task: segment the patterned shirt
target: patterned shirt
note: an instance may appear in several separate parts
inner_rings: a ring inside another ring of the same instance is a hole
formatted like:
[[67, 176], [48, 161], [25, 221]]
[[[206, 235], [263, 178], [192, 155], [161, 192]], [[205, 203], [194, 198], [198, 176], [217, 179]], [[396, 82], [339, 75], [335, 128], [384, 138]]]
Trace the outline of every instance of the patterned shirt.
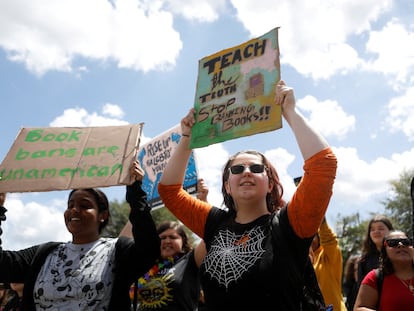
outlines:
[[85, 244], [62, 243], [47, 256], [46, 261], [39, 273], [34, 289], [34, 299], [37, 310], [51, 310], [51, 308], [58, 310], [104, 310], [108, 307], [113, 284], [114, 249], [117, 239], [105, 238], [101, 238], [91, 243]]

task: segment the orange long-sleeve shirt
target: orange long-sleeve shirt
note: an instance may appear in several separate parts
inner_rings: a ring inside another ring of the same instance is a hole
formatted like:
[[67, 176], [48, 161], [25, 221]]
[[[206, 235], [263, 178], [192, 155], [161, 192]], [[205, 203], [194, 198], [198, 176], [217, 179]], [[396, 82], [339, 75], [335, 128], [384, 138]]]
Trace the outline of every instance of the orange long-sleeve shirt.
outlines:
[[[336, 157], [330, 148], [325, 148], [304, 162], [304, 174], [302, 180], [288, 205], [288, 215], [291, 225], [299, 237], [304, 238], [313, 236], [317, 231], [328, 206], [332, 191], [334, 180], [336, 175], [337, 161]], [[202, 238], [204, 237], [204, 228], [208, 214], [212, 206], [211, 204], [198, 200], [183, 190], [181, 184], [175, 185], [166, 185], [159, 183], [158, 190], [160, 195], [166, 207], [181, 221], [192, 231]]]

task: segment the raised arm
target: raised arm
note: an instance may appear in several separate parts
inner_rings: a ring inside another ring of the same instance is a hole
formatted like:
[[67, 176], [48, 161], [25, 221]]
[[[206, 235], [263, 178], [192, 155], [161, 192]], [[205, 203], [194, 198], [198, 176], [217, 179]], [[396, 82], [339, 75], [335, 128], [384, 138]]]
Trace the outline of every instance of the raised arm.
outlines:
[[325, 139], [313, 129], [303, 116], [296, 108], [294, 93], [292, 88], [287, 86], [284, 81], [280, 81], [276, 87], [276, 93], [275, 100], [276, 104], [281, 104], [283, 116], [291, 128], [296, 138], [298, 146], [305, 161], [303, 178], [299, 184], [295, 193], [288, 205], [289, 212], [288, 213], [289, 220], [295, 231], [298, 236], [304, 238], [312, 237], [317, 231], [326, 212], [331, 197], [337, 166], [337, 160], [331, 149]]
[[[153, 221], [147, 201], [147, 197], [145, 191], [141, 188], [144, 172], [137, 161], [135, 161], [130, 168], [130, 173], [134, 182], [130, 185], [127, 186], [126, 200], [129, 204], [131, 208], [129, 216], [129, 221], [132, 226], [132, 235], [135, 241], [135, 255], [139, 257], [134, 259], [137, 266], [141, 266], [141, 274], [148, 270], [153, 263], [160, 255], [160, 241], [154, 221]], [[130, 234], [122, 234], [127, 236]]]
[[[132, 204], [137, 205], [142, 204], [138, 202], [142, 201], [143, 206], [145, 207], [146, 201], [139, 198], [137, 194], [140, 191], [141, 183], [145, 173], [137, 161], [134, 161], [131, 166], [129, 170], [130, 176], [130, 180], [131, 184], [126, 187], [127, 192], [126, 193], [126, 199], [129, 204], [131, 209]], [[129, 219], [119, 234], [119, 236], [123, 236], [133, 238], [132, 231], [132, 225]]]
[[182, 184], [183, 180], [184, 180], [185, 172], [189, 158], [191, 154], [190, 144], [191, 130], [195, 122], [194, 115], [195, 111], [193, 107], [189, 112], [186, 117], [181, 120], [181, 124], [182, 136], [177, 147], [168, 162], [163, 172], [160, 182], [165, 185], [169, 185]]
[[282, 115], [292, 129], [303, 157], [306, 160], [318, 152], [328, 147], [328, 144], [323, 137], [318, 134], [308, 123], [296, 108], [296, 106], [293, 88], [286, 86], [285, 82], [282, 80], [276, 85], [276, 96], [275, 101], [282, 106]]
[[186, 116], [181, 121], [182, 136], [178, 145], [172, 155], [163, 171], [158, 188], [159, 193], [166, 207], [182, 222], [191, 230], [201, 237], [204, 237], [204, 226], [209, 212], [212, 206], [206, 202], [207, 198], [208, 189], [201, 189], [202, 192], [197, 195], [198, 199], [194, 198], [181, 188], [184, 178], [186, 169], [190, 155], [191, 155], [190, 142], [191, 129], [195, 123], [194, 108], [192, 108]]

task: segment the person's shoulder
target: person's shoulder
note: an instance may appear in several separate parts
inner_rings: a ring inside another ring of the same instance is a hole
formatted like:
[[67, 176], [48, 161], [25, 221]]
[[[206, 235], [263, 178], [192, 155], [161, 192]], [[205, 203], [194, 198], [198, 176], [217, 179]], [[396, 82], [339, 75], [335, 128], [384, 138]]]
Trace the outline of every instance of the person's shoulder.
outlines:
[[128, 243], [132, 242], [133, 244], [134, 240], [134, 239], [130, 237], [124, 236], [120, 236], [116, 238], [112, 238], [112, 242], [114, 242], [118, 244], [119, 243]]
[[377, 269], [372, 269], [367, 273], [367, 277], [371, 278], [375, 278], [376, 280], [377, 274]]
[[228, 209], [224, 207], [220, 207], [212, 206], [208, 214], [208, 217], [209, 219], [214, 218], [224, 218], [232, 216]]

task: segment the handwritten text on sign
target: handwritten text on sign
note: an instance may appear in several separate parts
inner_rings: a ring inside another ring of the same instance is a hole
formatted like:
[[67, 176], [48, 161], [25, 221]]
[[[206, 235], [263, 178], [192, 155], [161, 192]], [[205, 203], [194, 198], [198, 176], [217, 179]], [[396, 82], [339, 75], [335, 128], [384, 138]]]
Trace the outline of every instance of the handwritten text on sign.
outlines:
[[18, 192], [59, 190], [84, 187], [100, 187], [129, 183], [128, 169], [131, 162], [133, 160], [142, 129], [142, 123], [133, 125], [98, 127], [87, 127], [73, 128], [69, 127], [57, 128], [25, 128], [21, 129], [14, 143], [0, 167], [0, 192]]
[[275, 85], [280, 79], [279, 47], [278, 42], [278, 27], [262, 36], [235, 47], [224, 50], [200, 60], [195, 102], [196, 122], [192, 129], [191, 142], [191, 147], [196, 148], [231, 139], [277, 129], [282, 126], [280, 105], [273, 105]]
[[[142, 187], [147, 194], [147, 200], [149, 205], [153, 208], [164, 205], [158, 193], [158, 185], [163, 171], [179, 142], [181, 138], [181, 127], [178, 125], [173, 128], [152, 139], [151, 141], [145, 144], [139, 149], [137, 157], [145, 172]], [[197, 179], [198, 181], [195, 159], [192, 152], [186, 169], [183, 185], [184, 189], [191, 194], [197, 193]]]

